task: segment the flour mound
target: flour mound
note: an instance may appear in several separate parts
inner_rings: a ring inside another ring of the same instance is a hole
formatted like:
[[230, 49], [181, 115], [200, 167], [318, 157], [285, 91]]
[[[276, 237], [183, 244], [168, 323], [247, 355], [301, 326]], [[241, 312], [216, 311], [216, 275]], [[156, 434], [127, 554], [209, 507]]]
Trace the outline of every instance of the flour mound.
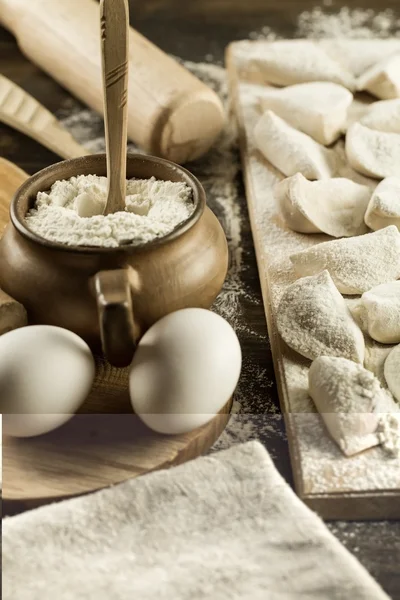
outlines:
[[300, 172], [308, 179], [327, 179], [333, 177], [337, 169], [337, 156], [333, 150], [328, 149], [314, 141], [311, 137], [297, 130], [291, 126], [273, 112], [268, 109], [257, 123], [254, 130], [254, 137], [256, 146], [270, 163], [285, 175], [290, 176]]
[[385, 100], [392, 99], [400, 97], [400, 53], [396, 53], [384, 59], [370, 68], [357, 79], [357, 90], [362, 91], [367, 91], [379, 98]]
[[152, 178], [143, 180], [135, 179], [127, 180], [125, 211], [103, 216], [107, 195], [107, 178], [93, 175], [79, 175], [68, 180], [56, 181], [48, 192], [38, 192], [36, 204], [27, 214], [25, 220], [27, 227], [38, 235], [48, 240], [68, 245], [77, 245], [97, 247], [116, 247], [121, 244], [138, 243], [145, 243], [168, 234], [180, 223], [188, 219], [194, 210], [191, 188], [182, 182], [163, 181]]
[[379, 382], [372, 373], [360, 365], [344, 358], [323, 356], [316, 359], [312, 364], [309, 371], [309, 392], [330, 434], [346, 456], [351, 456], [369, 448], [382, 443], [391, 454], [394, 447], [392, 433], [388, 427], [392, 414], [396, 407], [390, 395], [381, 387]]
[[348, 130], [346, 138], [346, 153], [348, 161], [353, 168], [364, 175], [380, 179], [387, 177], [398, 175], [400, 170], [400, 134], [384, 132], [373, 130], [359, 123], [354, 123]]
[[328, 272], [324, 271], [317, 275], [300, 279], [286, 289], [281, 299], [277, 313], [277, 327], [281, 336], [288, 346], [307, 358], [314, 359], [321, 355], [338, 356], [344, 356], [354, 361], [363, 363], [365, 349], [363, 334], [353, 319], [343, 298], [336, 288]]
[[390, 225], [396, 225], [400, 230], [400, 178], [396, 177], [389, 177], [379, 183], [372, 195], [365, 215], [365, 222], [372, 230], [378, 230], [386, 227]]
[[342, 86], [328, 82], [313, 82], [295, 85], [282, 89], [267, 89], [261, 100], [261, 104], [265, 110], [269, 109], [295, 128], [310, 136], [320, 144], [329, 145], [338, 139], [346, 128], [348, 111], [354, 96]]
[[353, 313], [358, 315], [363, 327], [374, 340], [384, 344], [396, 344], [400, 343], [400, 281], [393, 281], [375, 287], [363, 294]]
[[400, 232], [395, 226], [390, 226], [376, 232], [354, 237], [320, 243], [308, 249], [292, 255], [290, 258], [299, 277], [315, 274], [324, 269], [328, 270], [336, 286], [342, 294], [356, 295], [361, 294], [380, 284], [395, 280], [400, 278]]
[[367, 111], [360, 120], [361, 124], [369, 128], [384, 132], [400, 134], [400, 99], [395, 99], [393, 100], [381, 101], [371, 104]]
[[252, 61], [264, 76], [264, 82], [280, 86], [286, 86], [301, 83], [318, 81], [327, 81], [339, 84], [351, 90], [355, 88], [355, 79], [346, 69], [326, 54], [323, 49], [317, 46], [314, 42], [306, 40], [288, 41], [284, 40], [273, 42], [264, 48], [259, 53], [254, 55]]
[[367, 233], [368, 229], [364, 221], [364, 216], [371, 194], [370, 189], [366, 186], [358, 184], [346, 178], [337, 178], [311, 182], [299, 173], [282, 181], [274, 188], [274, 193], [280, 207], [281, 212], [288, 226], [295, 231], [303, 233], [313, 233], [322, 232], [334, 237], [344, 237], [355, 236]]

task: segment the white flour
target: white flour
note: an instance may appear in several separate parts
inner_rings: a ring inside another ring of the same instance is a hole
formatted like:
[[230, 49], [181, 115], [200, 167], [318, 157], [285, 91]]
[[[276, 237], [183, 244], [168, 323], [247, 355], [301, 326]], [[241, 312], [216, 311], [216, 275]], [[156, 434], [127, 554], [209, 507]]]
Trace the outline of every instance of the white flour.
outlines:
[[28, 228], [45, 239], [68, 245], [104, 247], [116, 247], [123, 244], [136, 243], [146, 243], [170, 233], [180, 223], [188, 219], [194, 209], [191, 188], [183, 182], [160, 181], [153, 178], [141, 180], [127, 180], [125, 210], [103, 216], [107, 198], [107, 178], [93, 175], [79, 175], [68, 180], [56, 181], [52, 186], [50, 191], [38, 193], [35, 207], [28, 212], [25, 221]]

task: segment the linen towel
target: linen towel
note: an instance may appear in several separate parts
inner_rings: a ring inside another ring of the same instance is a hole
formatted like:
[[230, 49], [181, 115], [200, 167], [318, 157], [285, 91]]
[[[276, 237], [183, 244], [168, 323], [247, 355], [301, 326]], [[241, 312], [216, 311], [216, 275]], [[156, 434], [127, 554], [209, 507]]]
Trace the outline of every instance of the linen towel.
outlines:
[[380, 600], [389, 598], [362, 566], [334, 537], [319, 518], [302, 503], [279, 474], [264, 447], [259, 442], [248, 442], [168, 470], [152, 473], [91, 495], [40, 508], [3, 521], [3, 591], [5, 600], [170, 600], [295, 600]]

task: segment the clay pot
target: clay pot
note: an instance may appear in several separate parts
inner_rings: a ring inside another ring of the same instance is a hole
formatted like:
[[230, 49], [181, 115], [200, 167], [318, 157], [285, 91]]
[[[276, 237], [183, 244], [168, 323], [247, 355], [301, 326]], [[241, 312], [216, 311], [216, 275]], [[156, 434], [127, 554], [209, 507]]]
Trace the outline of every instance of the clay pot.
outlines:
[[210, 307], [222, 287], [228, 267], [228, 250], [225, 235], [218, 221], [206, 204], [205, 192], [198, 180], [184, 168], [163, 159], [138, 155], [127, 155], [127, 177], [148, 178], [152, 176], [162, 180], [183, 181], [193, 189], [194, 213], [167, 235], [150, 243], [125, 245], [117, 248], [101, 248], [64, 245], [45, 240], [26, 228], [24, 221], [25, 214], [33, 205], [38, 192], [48, 190], [55, 181], [80, 174], [106, 175], [106, 155], [93, 155], [58, 163], [44, 169], [28, 179], [17, 192], [11, 204], [11, 220], [0, 242], [0, 288], [23, 304], [27, 310], [30, 323], [50, 324], [66, 328], [78, 334], [96, 351], [101, 344], [105, 355], [113, 365], [122, 366], [128, 364], [132, 358], [136, 342], [148, 327], [168, 313], [187, 307]]

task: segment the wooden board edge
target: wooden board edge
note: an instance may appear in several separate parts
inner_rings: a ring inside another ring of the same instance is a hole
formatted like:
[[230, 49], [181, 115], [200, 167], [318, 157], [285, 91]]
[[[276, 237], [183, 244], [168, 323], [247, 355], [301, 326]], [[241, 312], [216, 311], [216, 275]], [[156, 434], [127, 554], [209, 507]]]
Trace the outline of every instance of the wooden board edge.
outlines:
[[[270, 340], [270, 344], [280, 404], [284, 418], [295, 487], [297, 494], [302, 498], [304, 493], [301, 475], [302, 471], [299, 456], [299, 446], [295, 435], [287, 397], [287, 391], [282, 374], [282, 365], [279, 356], [281, 341], [274, 333], [269, 333], [276, 331], [275, 320], [272, 313], [269, 298], [269, 285], [267, 277], [260, 276], [260, 273], [267, 273], [264, 260], [258, 239], [257, 230], [254, 215], [254, 210], [250, 210], [252, 205], [253, 185], [249, 175], [249, 168], [243, 168], [243, 174], [247, 203], [249, 207], [249, 218], [254, 245], [265, 314]], [[228, 79], [228, 83], [234, 107], [234, 115], [237, 122], [240, 152], [243, 166], [247, 164], [247, 138], [244, 125], [244, 121], [239, 99], [239, 82], [232, 54], [233, 48], [237, 42], [232, 42], [226, 49], [225, 57]]]
[[400, 491], [390, 491], [350, 493], [326, 494], [305, 495], [301, 498], [307, 506], [325, 520], [353, 520], [357, 521], [362, 520], [386, 520], [393, 521], [400, 520]]

